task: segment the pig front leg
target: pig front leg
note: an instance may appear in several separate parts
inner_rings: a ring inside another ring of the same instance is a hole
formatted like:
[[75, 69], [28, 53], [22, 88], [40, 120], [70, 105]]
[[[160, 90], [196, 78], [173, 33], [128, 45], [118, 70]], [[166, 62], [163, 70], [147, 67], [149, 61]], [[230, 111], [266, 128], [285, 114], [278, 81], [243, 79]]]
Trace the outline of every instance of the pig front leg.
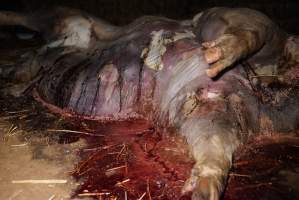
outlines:
[[249, 59], [256, 58], [257, 63], [266, 59], [273, 60], [279, 54], [281, 46], [284, 42], [286, 34], [265, 15], [257, 11], [245, 8], [230, 8], [220, 7], [206, 10], [200, 15], [195, 16], [193, 20], [194, 33], [198, 39], [206, 49], [206, 59], [211, 64], [211, 68], [207, 70], [207, 75], [210, 77], [215, 77], [222, 71], [228, 67], [231, 66], [241, 59]]
[[207, 75], [212, 78], [217, 76], [219, 73], [239, 60], [245, 58], [261, 48], [264, 43], [264, 41], [260, 38], [258, 33], [254, 31], [242, 30], [235, 30], [237, 31], [228, 32], [222, 35], [215, 40], [203, 43], [202, 45], [206, 48], [205, 55], [206, 59], [209, 64], [212, 64], [210, 68], [206, 70]]

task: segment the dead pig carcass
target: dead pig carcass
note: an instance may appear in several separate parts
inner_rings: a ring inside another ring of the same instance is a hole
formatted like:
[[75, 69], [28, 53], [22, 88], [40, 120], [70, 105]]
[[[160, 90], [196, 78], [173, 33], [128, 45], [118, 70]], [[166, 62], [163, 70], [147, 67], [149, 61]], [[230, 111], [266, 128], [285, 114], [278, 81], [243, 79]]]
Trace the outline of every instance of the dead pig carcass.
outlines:
[[[78, 33], [76, 22], [73, 29], [62, 29], [54, 34], [56, 40], [40, 50], [36, 65], [37, 78], [34, 82], [36, 98], [55, 111], [100, 121], [136, 119], [140, 118], [149, 120], [155, 128], [162, 130], [174, 128], [178, 134], [185, 136], [196, 163], [183, 189], [184, 193], [193, 191], [193, 199], [219, 199], [224, 188], [227, 175], [232, 163], [233, 151], [248, 138], [250, 134], [265, 131], [287, 131], [296, 128], [298, 115], [296, 111], [298, 97], [295, 88], [293, 97], [281, 100], [274, 107], [272, 103], [263, 104], [256, 92], [256, 88], [252, 83], [248, 71], [240, 67], [230, 70], [216, 80], [210, 79], [206, 73], [211, 77], [215, 77], [221, 72], [241, 59], [246, 59], [253, 67], [253, 72], [258, 74], [261, 65], [273, 69], [277, 69], [276, 60], [282, 52], [287, 36], [265, 16], [255, 11], [244, 9], [214, 8], [197, 15], [193, 21], [183, 23], [163, 18], [148, 17], [142, 18], [127, 26], [111, 28], [106, 24], [94, 26], [110, 37], [98, 38], [85, 46], [80, 45], [83, 38], [71, 39], [74, 34], [67, 34], [65, 40], [61, 40], [64, 31]], [[249, 18], [245, 25], [239, 25]], [[215, 63], [210, 69], [208, 63]], [[64, 42], [70, 40], [76, 43]], [[268, 68], [262, 72], [268, 73]], [[291, 111], [292, 117], [288, 116]]]

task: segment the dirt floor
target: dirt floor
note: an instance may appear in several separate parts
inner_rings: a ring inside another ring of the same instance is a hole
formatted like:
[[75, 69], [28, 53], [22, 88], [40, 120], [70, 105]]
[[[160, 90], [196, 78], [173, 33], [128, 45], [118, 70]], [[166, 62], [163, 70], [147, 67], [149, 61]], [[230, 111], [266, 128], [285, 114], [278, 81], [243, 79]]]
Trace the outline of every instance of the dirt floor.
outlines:
[[[39, 115], [33, 111], [32, 107], [25, 105], [26, 109], [20, 109], [23, 102], [16, 101], [16, 105], [7, 106], [10, 102], [6, 99], [1, 99], [0, 135], [0, 199], [19, 200], [38, 199], [70, 199], [73, 190], [81, 183], [74, 180], [70, 174], [74, 167], [79, 162], [78, 151], [86, 145], [84, 139], [79, 139], [75, 142], [69, 143], [69, 141], [61, 141], [59, 136], [56, 132], [50, 133], [44, 130], [49, 126], [57, 127], [60, 122], [58, 118], [54, 116]], [[38, 183], [18, 183], [18, 181], [38, 181]], [[47, 181], [41, 184], [40, 181]], [[19, 109], [14, 111], [13, 108]]]
[[[35, 199], [70, 199], [71, 192], [80, 183], [74, 182], [67, 172], [71, 171], [75, 163], [79, 161], [76, 155], [77, 150], [84, 145], [84, 141], [81, 140], [75, 143], [69, 144], [55, 144], [49, 145], [47, 140], [41, 140], [38, 138], [27, 140], [19, 139], [19, 135], [23, 132], [17, 131], [7, 135], [10, 126], [4, 127], [2, 125], [1, 130], [0, 155], [1, 154], [0, 160], [1, 164], [0, 169], [0, 199], [7, 199], [11, 200], [16, 199], [22, 200]], [[14, 183], [14, 181], [27, 180], [54, 180], [62, 180], [64, 183], [48, 183], [44, 184], [40, 183], [35, 184], [27, 183]]]

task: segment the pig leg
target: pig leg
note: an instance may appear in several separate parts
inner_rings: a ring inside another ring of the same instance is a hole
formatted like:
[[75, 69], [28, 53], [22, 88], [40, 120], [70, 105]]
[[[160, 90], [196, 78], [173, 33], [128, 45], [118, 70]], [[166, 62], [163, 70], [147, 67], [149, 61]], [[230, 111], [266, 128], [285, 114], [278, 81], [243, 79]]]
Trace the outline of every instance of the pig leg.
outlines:
[[208, 42], [202, 44], [206, 49], [205, 56], [209, 64], [212, 64], [210, 68], [205, 71], [209, 77], [215, 77], [222, 71], [228, 67], [232, 65], [237, 61], [246, 57], [256, 51], [262, 46], [263, 42], [259, 37], [257, 33], [253, 31], [239, 30], [231, 33], [227, 33], [221, 36], [214, 41]]
[[194, 31], [198, 39], [206, 49], [206, 55], [207, 61], [211, 64], [211, 68], [207, 70], [208, 76], [213, 77], [217, 76], [221, 71], [234, 64], [241, 59], [262, 58], [260, 59], [272, 58], [272, 62], [276, 55], [279, 54], [279, 50], [285, 39], [286, 34], [265, 15], [257, 11], [245, 8], [225, 8], [214, 8], [204, 11], [201, 15], [197, 16], [193, 19]]
[[[237, 101], [230, 97], [236, 95], [228, 95], [225, 99], [219, 90], [217, 93], [209, 92], [207, 97], [201, 96], [200, 98], [203, 103], [198, 105], [192, 112], [187, 115], [180, 125], [180, 132], [186, 139], [195, 162], [189, 178], [185, 183], [182, 192], [184, 194], [192, 192], [192, 200], [218, 200], [220, 197], [225, 187], [227, 176], [232, 164], [233, 153], [242, 141], [242, 137], [240, 137], [240, 125], [243, 120], [239, 120], [238, 116], [242, 113], [233, 108], [242, 106], [242, 100]], [[228, 83], [222, 83], [225, 85]]]
[[230, 123], [220, 119], [219, 120], [199, 119], [200, 120], [192, 119], [184, 124], [183, 128], [185, 131], [186, 138], [192, 149], [193, 156], [196, 162], [192, 170], [190, 177], [186, 182], [182, 191], [183, 193], [193, 192], [192, 199], [218, 200], [225, 186], [227, 175], [232, 163], [232, 155], [235, 149], [238, 145], [239, 141], [236, 137], [237, 134], [227, 125]]

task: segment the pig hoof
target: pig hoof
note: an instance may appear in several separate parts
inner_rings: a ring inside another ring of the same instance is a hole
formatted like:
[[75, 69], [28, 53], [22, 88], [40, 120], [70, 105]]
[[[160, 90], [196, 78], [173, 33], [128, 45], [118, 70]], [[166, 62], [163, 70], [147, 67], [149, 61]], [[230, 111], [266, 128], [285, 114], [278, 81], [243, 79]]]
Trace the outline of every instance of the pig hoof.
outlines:
[[220, 182], [217, 178], [217, 177], [212, 176], [202, 177], [192, 175], [185, 183], [185, 184], [182, 190], [182, 194], [185, 195], [191, 193], [192, 193], [192, 200], [219, 200], [221, 191], [222, 191], [222, 186]]
[[192, 200], [219, 200], [219, 190], [216, 182], [213, 177], [203, 177], [199, 179], [197, 186], [193, 192], [192, 196]]
[[224, 34], [215, 40], [210, 42], [203, 43], [202, 45], [206, 48], [205, 52], [205, 56], [206, 60], [209, 64], [212, 64], [210, 69], [207, 70], [207, 75], [212, 78], [215, 77], [221, 72], [228, 67], [235, 63], [235, 61], [241, 58], [244, 53], [243, 51], [245, 51], [242, 45], [240, 47], [240, 40], [235, 35], [231, 34]]
[[221, 49], [217, 47], [215, 47], [207, 49], [204, 53], [205, 58], [207, 62], [208, 63], [210, 64], [216, 62], [221, 59], [222, 55], [222, 53]]

